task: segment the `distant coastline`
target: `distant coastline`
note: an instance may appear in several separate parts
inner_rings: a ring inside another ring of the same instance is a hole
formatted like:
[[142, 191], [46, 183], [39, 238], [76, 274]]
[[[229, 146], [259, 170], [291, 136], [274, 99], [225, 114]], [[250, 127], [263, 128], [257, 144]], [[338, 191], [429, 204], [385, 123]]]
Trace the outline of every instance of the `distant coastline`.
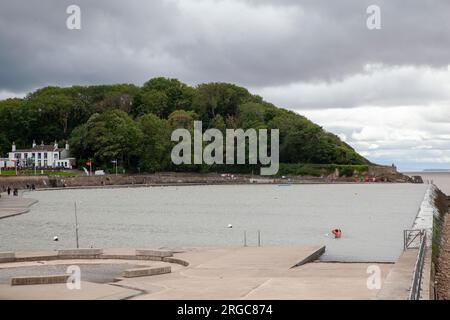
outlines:
[[436, 185], [439, 189], [447, 195], [450, 195], [450, 170], [440, 171], [433, 169], [433, 171], [429, 170], [430, 171], [415, 171], [401, 172], [405, 175], [411, 177], [416, 176], [420, 176], [425, 184], [432, 184]]

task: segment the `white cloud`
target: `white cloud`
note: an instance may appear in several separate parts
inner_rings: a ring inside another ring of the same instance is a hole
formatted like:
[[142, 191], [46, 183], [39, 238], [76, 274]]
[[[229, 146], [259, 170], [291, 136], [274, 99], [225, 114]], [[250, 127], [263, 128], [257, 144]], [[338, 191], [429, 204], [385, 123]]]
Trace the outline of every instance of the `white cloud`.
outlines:
[[323, 108], [351, 108], [364, 105], [381, 106], [408, 106], [412, 105], [419, 106], [428, 105], [439, 102], [450, 102], [450, 68], [432, 68], [425, 66], [385, 66], [381, 64], [366, 64], [361, 72], [347, 77], [340, 81], [328, 82], [299, 82], [284, 86], [253, 88], [256, 92], [277, 104], [287, 106], [294, 109]]
[[26, 95], [23, 93], [18, 93], [5, 90], [0, 90], [0, 100], [3, 100], [11, 98], [22, 98]]
[[450, 105], [431, 105], [424, 107], [415, 106], [403, 107], [384, 107], [363, 106], [355, 108], [315, 109], [303, 110], [299, 112], [313, 121], [323, 125], [325, 129], [336, 133], [340, 136], [347, 137], [346, 142], [353, 146], [356, 150], [373, 162], [389, 165], [393, 162], [399, 165], [400, 169], [416, 169], [421, 168], [446, 167], [450, 168], [450, 122], [434, 122], [433, 118], [428, 117], [429, 114], [440, 115], [447, 114]]
[[261, 95], [267, 100], [284, 107], [299, 112], [340, 137], [373, 162], [387, 164], [394, 162], [401, 168], [440, 167], [445, 163], [450, 169], [450, 67], [440, 68], [433, 68], [425, 66], [387, 66], [380, 64], [367, 64], [361, 72], [335, 82], [300, 82], [285, 86], [256, 88], [252, 90]]

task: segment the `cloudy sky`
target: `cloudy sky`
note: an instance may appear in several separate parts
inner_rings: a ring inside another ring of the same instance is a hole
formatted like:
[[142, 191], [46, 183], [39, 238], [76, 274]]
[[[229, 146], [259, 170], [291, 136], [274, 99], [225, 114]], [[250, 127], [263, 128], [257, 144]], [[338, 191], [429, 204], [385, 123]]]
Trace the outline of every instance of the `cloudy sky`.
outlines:
[[[45, 85], [69, 85], [125, 82], [139, 84], [154, 76], [174, 77], [192, 85], [204, 82], [223, 81], [246, 86], [269, 101], [302, 114], [338, 135], [372, 161], [384, 164], [396, 163], [402, 170], [430, 168], [450, 168], [450, 0], [370, 0], [296, 0], [95, 0], [39, 0], [0, 0], [0, 99], [19, 96]], [[66, 8], [73, 3], [81, 8], [81, 30], [69, 30], [66, 26]], [[381, 10], [381, 30], [369, 30], [366, 25], [368, 5], [377, 4]]]

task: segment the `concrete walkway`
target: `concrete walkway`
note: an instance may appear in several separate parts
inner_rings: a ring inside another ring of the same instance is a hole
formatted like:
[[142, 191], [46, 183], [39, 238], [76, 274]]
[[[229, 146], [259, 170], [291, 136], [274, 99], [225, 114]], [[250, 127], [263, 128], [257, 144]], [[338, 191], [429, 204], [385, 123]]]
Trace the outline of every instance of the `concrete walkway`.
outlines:
[[[125, 263], [155, 267], [171, 266], [171, 273], [144, 277], [126, 278], [117, 275], [114, 282], [106, 283], [88, 282], [84, 277], [81, 290], [70, 290], [63, 284], [12, 286], [6, 283], [0, 285], [0, 299], [201, 299], [255, 299], [259, 300], [270, 299], [403, 299], [412, 273], [410, 265], [414, 260], [416, 252], [406, 252], [398, 264], [334, 263], [310, 262], [294, 268], [299, 262], [316, 258], [324, 247], [318, 246], [300, 246], [284, 247], [235, 247], [187, 249], [181, 252], [176, 252], [168, 261], [139, 260], [138, 250], [130, 249], [105, 249], [99, 257], [87, 259], [70, 259], [62, 260], [55, 252], [25, 253], [16, 253], [16, 262], [0, 263], [0, 275], [9, 276], [16, 270], [19, 277], [26, 266], [33, 268], [27, 275], [39, 274], [39, 266], [47, 267], [57, 265], [97, 265], [94, 272], [102, 272], [101, 264], [105, 265], [105, 273], [110, 273], [112, 265]], [[367, 284], [370, 275], [368, 267], [378, 266], [380, 271], [381, 289], [369, 288]], [[190, 264], [179, 264], [180, 260]]]
[[6, 218], [22, 214], [29, 212], [29, 208], [34, 204], [39, 201], [32, 199], [28, 198], [24, 198], [22, 193], [18, 196], [9, 196], [5, 193], [2, 193], [0, 200], [0, 219]]
[[[367, 268], [370, 264], [326, 263], [309, 263], [302, 266], [293, 268], [297, 263], [305, 258], [314, 254], [321, 247], [266, 247], [252, 248], [226, 248], [188, 251], [175, 256], [190, 262], [189, 266], [171, 274], [135, 279], [126, 279], [117, 284], [142, 290], [147, 292], [132, 299], [375, 299], [378, 291], [367, 289]], [[379, 264], [383, 277], [387, 276], [391, 264]]]
[[[418, 249], [409, 249], [404, 251], [397, 262], [392, 267], [384, 282], [382, 289], [376, 297], [381, 300], [408, 300], [413, 277], [413, 273], [417, 258], [418, 253]], [[431, 248], [427, 248], [424, 268], [422, 276], [421, 293], [421, 300], [430, 300], [431, 252]]]

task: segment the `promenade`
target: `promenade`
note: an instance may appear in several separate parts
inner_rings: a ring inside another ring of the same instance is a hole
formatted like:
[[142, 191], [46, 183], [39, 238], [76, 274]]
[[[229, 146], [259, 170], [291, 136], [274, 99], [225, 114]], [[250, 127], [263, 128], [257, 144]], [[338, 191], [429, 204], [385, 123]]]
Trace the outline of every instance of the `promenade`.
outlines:
[[[324, 250], [322, 246], [301, 246], [285, 247], [241, 247], [189, 249], [174, 253], [170, 258], [154, 258], [143, 260], [137, 256], [137, 249], [106, 249], [94, 259], [69, 257], [65, 259], [56, 252], [24, 253], [15, 253], [16, 261], [0, 263], [0, 299], [241, 299], [376, 299], [380, 289], [367, 287], [368, 272], [369, 263], [324, 263], [316, 260]], [[65, 283], [11, 286], [10, 282], [13, 277], [54, 275], [61, 274], [70, 265], [78, 265], [81, 269], [81, 290], [69, 290]], [[171, 267], [170, 273], [147, 276], [123, 277], [123, 270], [130, 268], [139, 270], [146, 267], [156, 268]], [[381, 286], [394, 264], [376, 264], [380, 269]]]

